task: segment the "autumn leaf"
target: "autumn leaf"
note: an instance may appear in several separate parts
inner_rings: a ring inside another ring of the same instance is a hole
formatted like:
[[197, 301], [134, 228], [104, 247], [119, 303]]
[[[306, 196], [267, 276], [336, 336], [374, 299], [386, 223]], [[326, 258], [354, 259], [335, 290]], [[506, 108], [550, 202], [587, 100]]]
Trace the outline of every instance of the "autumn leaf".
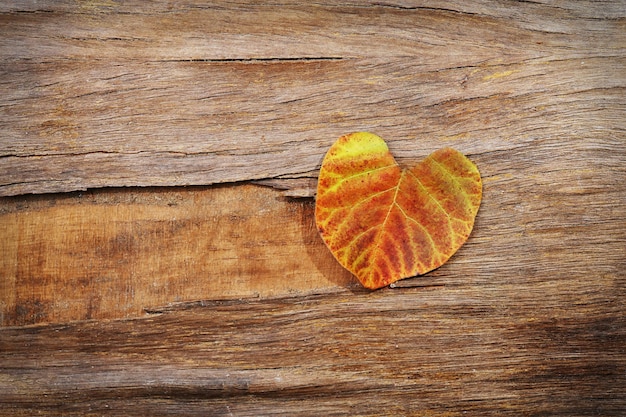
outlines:
[[356, 276], [365, 287], [375, 290], [401, 279], [423, 274], [441, 266], [465, 243], [471, 233], [482, 195], [481, 177], [476, 166], [460, 152], [450, 148], [437, 150], [411, 169], [400, 170], [383, 139], [371, 133], [360, 132], [342, 136], [331, 146], [322, 163], [318, 183], [315, 214], [317, 227], [325, 243], [339, 262]]

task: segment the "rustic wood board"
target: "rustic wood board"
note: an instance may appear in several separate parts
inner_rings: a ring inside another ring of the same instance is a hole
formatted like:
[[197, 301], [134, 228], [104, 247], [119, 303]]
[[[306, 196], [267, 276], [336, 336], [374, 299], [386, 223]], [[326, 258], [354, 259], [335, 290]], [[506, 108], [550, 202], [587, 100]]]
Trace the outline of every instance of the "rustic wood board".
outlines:
[[251, 185], [232, 187], [93, 191], [77, 194], [5, 198], [4, 212], [0, 217], [0, 226], [6, 233], [0, 247], [4, 255], [0, 261], [4, 325], [16, 325], [89, 319], [103, 319], [142, 316], [145, 309], [173, 302], [200, 299], [265, 298], [288, 294], [330, 291], [358, 284], [353, 277], [336, 262], [319, 237], [314, 221], [312, 199], [291, 201], [270, 188]]
[[202, 185], [255, 179], [314, 178], [325, 149], [340, 135], [355, 130], [371, 130], [388, 139], [400, 157], [420, 158], [448, 141], [469, 154], [528, 146], [536, 139], [603, 142], [619, 140], [624, 80], [624, 2], [561, 2], [557, 7], [529, 2], [477, 2], [356, 3], [337, 7], [334, 2], [263, 4], [250, 6], [236, 2], [202, 4], [82, 2], [14, 2], [0, 6], [3, 35], [0, 41], [0, 138], [0, 195], [67, 191], [108, 186]]
[[[623, 2], [384, 2], [247, 4], [243, 2], [183, 2], [13, 2], [0, 5], [0, 326], [0, 415], [438, 415], [626, 415], [626, 260], [625, 7]], [[454, 146], [478, 164], [484, 180], [484, 198], [471, 238], [446, 265], [422, 277], [402, 281], [397, 288], [367, 292], [335, 262], [316, 232], [313, 220], [315, 177], [325, 151], [339, 135], [366, 129], [384, 136], [402, 165], [412, 164], [441, 146]]]
[[[508, 286], [480, 283], [432, 288], [385, 289], [367, 294], [345, 294], [238, 302], [215, 302], [137, 320], [80, 323], [0, 330], [1, 414], [30, 416], [44, 410], [49, 415], [193, 415], [244, 416], [277, 415], [333, 416], [348, 415], [376, 416], [545, 415], [621, 415], [625, 409], [626, 361], [624, 354], [626, 321], [619, 292], [608, 297], [587, 287], [584, 292], [556, 281], [521, 285], [514, 298]], [[561, 303], [566, 293], [576, 299], [570, 304]]]
[[[307, 294], [359, 288], [353, 278], [339, 266], [321, 240], [314, 224], [314, 200], [284, 198], [277, 190], [251, 185], [184, 189], [104, 190], [62, 195], [4, 197], [0, 221], [5, 238], [0, 241], [3, 325], [19, 325], [87, 319], [102, 319], [141, 316], [146, 308], [180, 301]], [[526, 282], [556, 281], [566, 286], [574, 285], [584, 292], [587, 285], [609, 292], [624, 285], [626, 188], [619, 162], [624, 156], [599, 149], [579, 150], [570, 167], [554, 168], [554, 144], [522, 151], [501, 153], [491, 152], [474, 157], [484, 176], [484, 197], [471, 238], [449, 262], [440, 269], [417, 280], [411, 285], [447, 285], [474, 280], [510, 286], [514, 293]], [[580, 165], [580, 160], [606, 160], [602, 166]], [[529, 162], [511, 164], [510, 156]]]

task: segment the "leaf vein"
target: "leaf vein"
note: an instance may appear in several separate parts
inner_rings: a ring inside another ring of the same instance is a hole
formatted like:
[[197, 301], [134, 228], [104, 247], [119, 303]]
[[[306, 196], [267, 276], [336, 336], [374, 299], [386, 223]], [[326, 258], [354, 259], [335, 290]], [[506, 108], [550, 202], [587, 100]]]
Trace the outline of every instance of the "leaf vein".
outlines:
[[[349, 216], [348, 214], [345, 219], [349, 219], [352, 214], [358, 207], [376, 197], [383, 194], [388, 192], [397, 187], [391, 187], [387, 189], [378, 192], [370, 195], [351, 207], [348, 212]], [[355, 237], [347, 244], [343, 247], [348, 247], [350, 246], [363, 235], [379, 225], [374, 225], [359, 234]], [[342, 221], [337, 229], [338, 230], [343, 225], [345, 224], [347, 220]]]
[[392, 167], [397, 167], [396, 163], [377, 168], [362, 172], [357, 173], [346, 177], [341, 177], [333, 186], [328, 188], [336, 189], [337, 188], [342, 184], [350, 180], [367, 174], [372, 173]]
[[396, 204], [399, 209], [404, 216], [409, 220], [416, 224], [417, 225], [422, 229], [428, 238], [431, 243], [431, 247], [436, 250], [436, 245], [431, 235], [424, 225], [423, 225], [415, 219], [411, 217], [404, 211], [400, 205]]
[[434, 201], [439, 208], [448, 218], [449, 222], [451, 222], [451, 216], [448, 212], [441, 204], [437, 198], [431, 193], [417, 176], [410, 171], [408, 171], [415, 179], [426, 193], [431, 200]]
[[[437, 166], [441, 169], [447, 172], [451, 178], [453, 182], [455, 182], [458, 187], [458, 189], [463, 196], [466, 203], [466, 205], [472, 205], [468, 194], [465, 189], [461, 183], [457, 178], [457, 175], [450, 170], [443, 164], [432, 158], [432, 160], [435, 164]], [[454, 217], [459, 220], [465, 221], [466, 220], [458, 217]]]

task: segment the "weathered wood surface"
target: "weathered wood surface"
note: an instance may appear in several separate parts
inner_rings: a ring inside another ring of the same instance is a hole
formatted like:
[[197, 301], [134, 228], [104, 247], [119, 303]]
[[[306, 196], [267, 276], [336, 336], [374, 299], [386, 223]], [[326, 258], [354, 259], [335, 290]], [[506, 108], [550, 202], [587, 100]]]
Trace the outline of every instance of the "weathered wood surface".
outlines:
[[[557, 6], [528, 2], [420, 2], [366, 3], [338, 6], [333, 2], [264, 4], [216, 3], [116, 3], [11, 2], [0, 5], [1, 32], [0, 43], [0, 195], [65, 191], [107, 186], [199, 185], [256, 179], [314, 178], [325, 149], [341, 134], [357, 130], [371, 130], [388, 139], [399, 157], [419, 158], [449, 141], [468, 154], [535, 146], [535, 140], [584, 142], [585, 146], [610, 146], [624, 135], [620, 127], [625, 80], [624, 2], [560, 2]], [[310, 188], [294, 192], [311, 195]]]
[[[626, 413], [626, 307], [626, 262], [625, 7], [623, 2], [483, 2], [365, 3], [337, 6], [330, 2], [249, 5], [235, 2], [201, 3], [14, 2], [0, 4], [0, 196], [0, 406], [0, 415], [172, 415], [463, 415], [622, 415]], [[253, 180], [287, 190], [288, 195], [311, 196], [323, 153], [338, 136], [354, 130], [371, 130], [385, 137], [401, 162], [408, 165], [442, 146], [455, 146], [475, 161], [484, 178], [484, 199], [471, 238], [445, 266], [423, 277], [400, 282], [405, 287], [366, 292], [331, 258], [313, 225], [313, 199], [288, 199], [279, 191], [247, 184], [206, 187], [215, 183]], [[90, 190], [65, 194], [21, 195], [114, 186], [190, 185], [203, 187]]]
[[[0, 330], [0, 413], [7, 415], [33, 415], [45, 409], [48, 415], [207, 415], [226, 416], [295, 415], [324, 416], [357, 415], [367, 416], [554, 415], [622, 415], [626, 407], [626, 358], [626, 323], [619, 291], [601, 297], [557, 281], [534, 283], [535, 289], [559, 296], [538, 297], [536, 292], [519, 291], [514, 302], [508, 287], [476, 282], [436, 288], [385, 289], [369, 294], [341, 294], [302, 298], [217, 303], [138, 320], [84, 323]], [[567, 294], [574, 300], [565, 306], [561, 298]], [[533, 286], [526, 283], [517, 288]]]
[[[146, 308], [179, 301], [331, 292], [344, 287], [359, 289], [355, 280], [338, 265], [319, 237], [314, 222], [314, 202], [309, 199], [290, 200], [271, 189], [250, 185], [183, 189], [107, 190], [62, 195], [4, 197], [0, 222], [4, 237], [0, 242], [2, 318], [5, 326], [76, 320], [141, 316]], [[538, 156], [533, 149], [502, 153], [489, 152], [474, 158], [484, 177], [484, 197], [472, 236], [450, 262], [428, 277], [440, 277], [434, 284], [445, 285], [475, 280], [495, 286], [511, 285], [512, 297], [519, 290], [534, 292], [536, 288], [524, 288], [524, 284], [557, 280], [563, 285], [583, 288], [590, 284], [599, 295], [624, 286], [626, 185], [620, 161], [625, 157], [607, 150], [579, 150], [569, 169], [555, 169], [549, 152]], [[604, 159], [602, 166], [579, 166], [580, 159]], [[527, 166], [508, 158], [512, 155], [520, 160], [536, 160]], [[413, 284], [421, 286], [425, 278], [417, 278]]]
[[145, 309], [173, 302], [198, 299], [275, 297], [279, 295], [317, 293], [358, 285], [357, 281], [336, 262], [319, 237], [314, 221], [312, 200], [288, 201], [273, 189], [251, 185], [182, 189], [107, 190], [77, 194], [5, 198], [0, 217], [4, 238], [0, 242], [2, 279], [0, 286], [3, 326], [88, 319], [103, 319], [142, 316]]

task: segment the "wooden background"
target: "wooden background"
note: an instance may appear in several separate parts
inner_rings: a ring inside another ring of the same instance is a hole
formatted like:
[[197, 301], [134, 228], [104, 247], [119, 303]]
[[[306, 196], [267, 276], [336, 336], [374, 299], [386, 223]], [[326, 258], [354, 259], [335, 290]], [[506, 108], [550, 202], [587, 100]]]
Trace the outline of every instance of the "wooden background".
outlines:
[[[231, 1], [212, 2], [14, 1], [0, 4], [0, 415], [399, 415], [430, 416], [485, 415], [625, 415], [626, 393], [626, 4], [622, 1], [399, 1], [391, 2], [250, 3]], [[439, 147], [454, 146], [475, 161], [484, 179], [484, 197], [471, 238], [449, 262], [434, 272], [374, 292], [366, 291], [335, 262], [318, 235], [313, 220], [315, 179], [325, 151], [340, 135], [366, 129], [384, 137], [402, 165], [411, 165]]]

